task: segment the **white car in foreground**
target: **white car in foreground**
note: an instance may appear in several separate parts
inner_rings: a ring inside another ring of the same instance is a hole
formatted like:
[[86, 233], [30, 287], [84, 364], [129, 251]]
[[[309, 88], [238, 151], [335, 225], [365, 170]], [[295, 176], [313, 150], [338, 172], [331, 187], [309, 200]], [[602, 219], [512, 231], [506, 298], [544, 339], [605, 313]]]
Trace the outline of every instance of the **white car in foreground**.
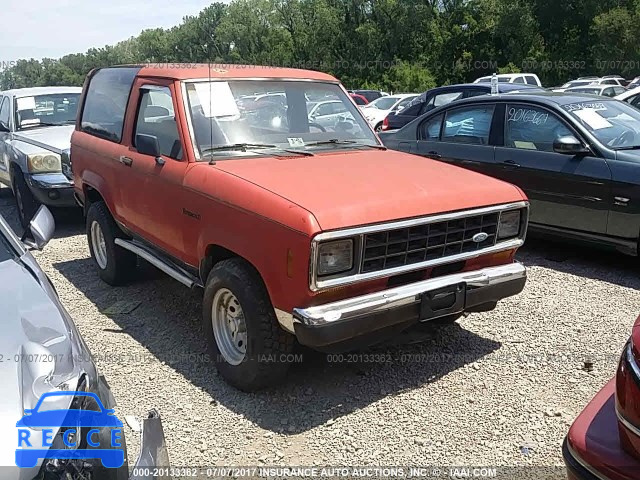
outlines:
[[382, 123], [389, 113], [401, 110], [408, 105], [409, 102], [418, 96], [418, 94], [411, 93], [413, 94], [397, 94], [388, 96], [384, 96], [377, 99], [366, 105], [360, 107], [363, 114], [367, 121], [377, 132], [382, 131]]

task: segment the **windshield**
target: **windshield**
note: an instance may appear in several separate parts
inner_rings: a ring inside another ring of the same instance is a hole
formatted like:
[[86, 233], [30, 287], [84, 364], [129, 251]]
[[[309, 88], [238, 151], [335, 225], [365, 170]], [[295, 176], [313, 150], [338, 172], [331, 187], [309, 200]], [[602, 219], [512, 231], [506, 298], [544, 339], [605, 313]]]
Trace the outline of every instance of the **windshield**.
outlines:
[[594, 101], [580, 102], [563, 105], [562, 108], [566, 110], [603, 144], [613, 149], [626, 149], [640, 146], [640, 111], [626, 103], [616, 100], [600, 101]]
[[380, 97], [367, 105], [367, 108], [374, 108], [382, 110], [389, 110], [402, 98], [398, 97]]
[[581, 86], [588, 85], [592, 82], [589, 80], [587, 81], [572, 81], [567, 83], [562, 86], [562, 88], [578, 87]]
[[[235, 80], [231, 81], [214, 81], [190, 82], [186, 84], [187, 100], [197, 149], [202, 157], [214, 155], [256, 155], [256, 148], [311, 150], [318, 148], [353, 148], [365, 146], [379, 146], [377, 139], [357, 108], [337, 84], [303, 81], [278, 81]], [[237, 151], [225, 150], [225, 146], [237, 146], [241, 144], [251, 144], [251, 146]], [[323, 145], [310, 145], [321, 141]]]
[[33, 96], [18, 97], [15, 101], [16, 107], [16, 122], [17, 130], [42, 126], [75, 124], [75, 121], [80, 93], [58, 93]]
[[592, 88], [583, 87], [579, 88], [573, 88], [569, 91], [574, 92], [592, 94], [600, 94], [601, 90], [600, 88]]

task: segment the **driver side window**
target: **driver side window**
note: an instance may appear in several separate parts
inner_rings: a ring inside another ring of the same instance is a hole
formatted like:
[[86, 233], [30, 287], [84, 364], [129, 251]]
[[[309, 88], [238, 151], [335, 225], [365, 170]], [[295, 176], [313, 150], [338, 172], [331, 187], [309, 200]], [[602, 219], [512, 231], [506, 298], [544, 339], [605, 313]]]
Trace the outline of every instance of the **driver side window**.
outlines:
[[134, 143], [136, 134], [142, 134], [154, 136], [158, 139], [161, 155], [178, 160], [182, 159], [182, 147], [179, 136], [176, 122], [171, 93], [168, 87], [149, 87], [141, 90], [141, 96], [134, 138]]
[[505, 147], [527, 150], [534, 150], [548, 152], [554, 152], [553, 143], [557, 138], [575, 134], [556, 115], [548, 110], [528, 105], [508, 105], [506, 110], [505, 133]]

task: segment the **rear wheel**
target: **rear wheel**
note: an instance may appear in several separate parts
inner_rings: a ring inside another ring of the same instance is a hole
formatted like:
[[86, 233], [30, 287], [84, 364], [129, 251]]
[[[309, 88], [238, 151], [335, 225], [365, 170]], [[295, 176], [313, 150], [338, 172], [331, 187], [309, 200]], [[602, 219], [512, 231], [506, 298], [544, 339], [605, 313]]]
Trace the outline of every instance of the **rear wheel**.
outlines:
[[28, 228], [30, 222], [38, 209], [40, 204], [29, 189], [27, 184], [21, 171], [15, 171], [12, 182], [14, 195], [16, 202], [18, 217], [23, 228]]
[[214, 266], [207, 280], [203, 303], [203, 326], [211, 354], [221, 376], [231, 385], [243, 391], [255, 391], [279, 383], [284, 379], [292, 361], [294, 345], [294, 337], [280, 328], [265, 287], [258, 273], [244, 260], [237, 258], [221, 261]]
[[91, 204], [87, 213], [87, 236], [91, 255], [98, 269], [101, 279], [111, 285], [120, 285], [130, 278], [136, 266], [137, 256], [131, 252], [115, 244], [115, 238], [126, 238], [115, 222], [104, 202], [96, 202]]
[[382, 132], [382, 129], [383, 125], [384, 124], [380, 123], [376, 125], [374, 129], [376, 133], [377, 132]]

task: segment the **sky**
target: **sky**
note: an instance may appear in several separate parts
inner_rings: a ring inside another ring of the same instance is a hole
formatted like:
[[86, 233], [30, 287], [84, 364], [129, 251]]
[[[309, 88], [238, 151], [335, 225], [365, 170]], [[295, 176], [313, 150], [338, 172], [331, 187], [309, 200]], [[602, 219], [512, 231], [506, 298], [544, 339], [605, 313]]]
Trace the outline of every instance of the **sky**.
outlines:
[[[0, 36], [0, 64], [23, 58], [58, 58], [69, 53], [81, 53], [92, 47], [101, 47], [127, 39], [140, 33], [143, 29], [160, 27], [167, 28], [179, 24], [185, 15], [196, 15], [214, 0], [162, 0], [158, 1], [140, 0], [0, 0], [1, 21]], [[229, 0], [222, 0], [228, 4]]]

